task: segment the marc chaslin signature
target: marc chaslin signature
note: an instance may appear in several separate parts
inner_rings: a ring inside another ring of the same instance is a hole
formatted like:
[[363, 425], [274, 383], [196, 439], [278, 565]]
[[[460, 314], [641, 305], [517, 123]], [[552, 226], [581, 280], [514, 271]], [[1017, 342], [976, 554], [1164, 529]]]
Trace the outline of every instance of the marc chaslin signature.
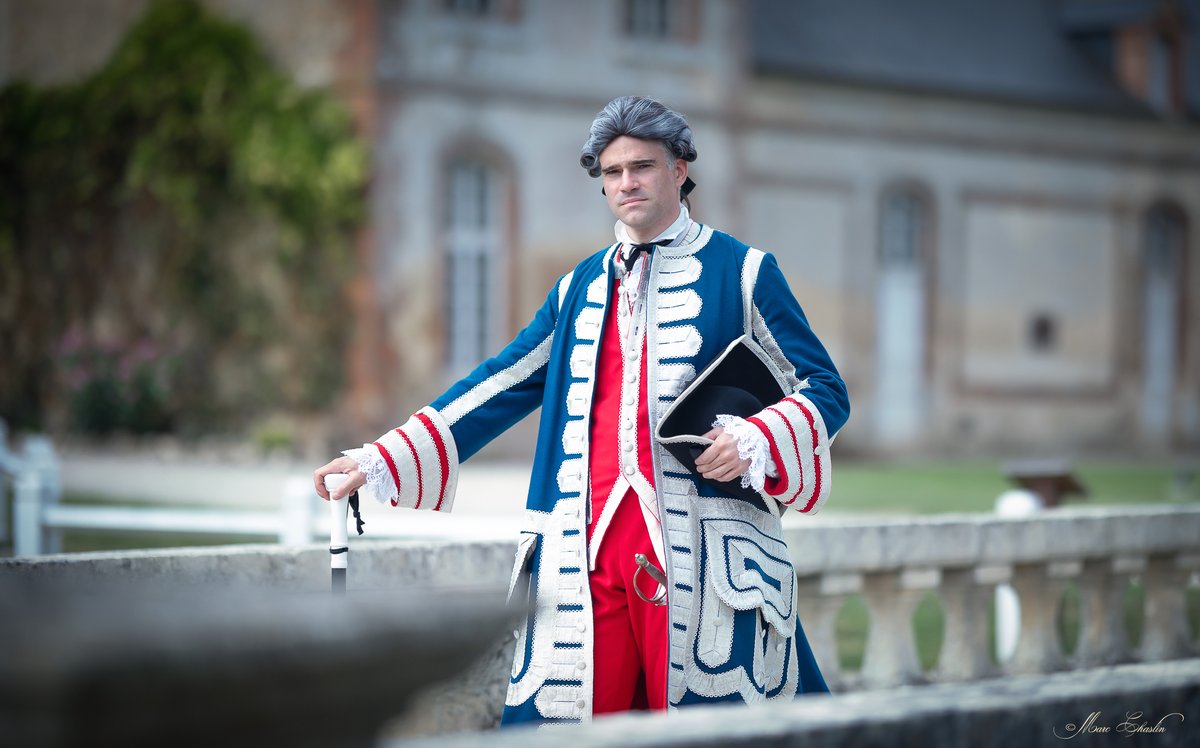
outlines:
[[[1052, 730], [1055, 736], [1064, 740], [1070, 740], [1082, 734], [1102, 734], [1113, 733], [1128, 736], [1140, 733], [1166, 733], [1168, 725], [1177, 724], [1184, 722], [1184, 715], [1177, 712], [1168, 713], [1153, 724], [1143, 719], [1143, 712], [1139, 711], [1127, 712], [1124, 720], [1116, 725], [1099, 724], [1101, 711], [1093, 711], [1080, 725], [1070, 721], [1061, 728], [1065, 734], [1060, 734], [1060, 728], [1056, 727]], [[1178, 717], [1178, 723], [1173, 719]]]

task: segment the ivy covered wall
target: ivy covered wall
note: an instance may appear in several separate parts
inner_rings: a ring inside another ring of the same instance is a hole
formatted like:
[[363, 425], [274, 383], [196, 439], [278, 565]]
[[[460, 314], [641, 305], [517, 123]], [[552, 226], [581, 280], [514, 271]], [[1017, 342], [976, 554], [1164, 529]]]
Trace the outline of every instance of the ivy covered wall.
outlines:
[[238, 428], [263, 412], [317, 409], [338, 390], [342, 350], [350, 323], [339, 313], [341, 286], [352, 270], [351, 246], [356, 228], [365, 219], [366, 151], [341, 104], [327, 91], [303, 89], [274, 66], [250, 32], [188, 0], [156, 0], [129, 30], [103, 67], [82, 80], [46, 88], [16, 82], [0, 90], [0, 416], [17, 428], [69, 427], [91, 433], [177, 431], [194, 433]]

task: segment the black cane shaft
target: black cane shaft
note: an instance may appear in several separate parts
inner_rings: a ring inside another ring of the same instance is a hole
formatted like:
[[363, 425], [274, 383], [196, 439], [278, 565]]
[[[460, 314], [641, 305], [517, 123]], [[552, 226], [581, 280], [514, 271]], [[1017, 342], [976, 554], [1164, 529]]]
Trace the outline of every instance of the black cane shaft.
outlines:
[[331, 570], [331, 589], [334, 594], [344, 595], [346, 587], [346, 568], [335, 568]]

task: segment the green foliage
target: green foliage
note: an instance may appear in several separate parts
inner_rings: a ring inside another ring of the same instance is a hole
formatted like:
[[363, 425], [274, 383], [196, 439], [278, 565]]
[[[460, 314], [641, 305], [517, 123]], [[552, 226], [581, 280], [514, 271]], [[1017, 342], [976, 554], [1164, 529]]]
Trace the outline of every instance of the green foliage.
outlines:
[[[157, 0], [125, 36], [106, 65], [91, 77], [70, 85], [39, 89], [16, 83], [0, 92], [0, 348], [7, 356], [0, 378], [0, 416], [32, 427], [54, 403], [85, 399], [100, 418], [105, 389], [123, 390], [127, 413], [117, 418], [121, 428], [160, 429], [174, 424], [192, 430], [243, 422], [255, 412], [275, 408], [311, 408], [325, 401], [340, 384], [329, 363], [339, 359], [346, 325], [331, 313], [352, 262], [348, 249], [365, 209], [366, 154], [342, 106], [329, 93], [300, 89], [275, 68], [247, 30], [209, 14], [192, 0]], [[75, 397], [55, 384], [56, 350], [67, 333], [81, 335], [89, 344], [118, 348], [143, 339], [175, 352], [176, 367], [124, 383], [74, 382]]]
[[91, 346], [72, 331], [64, 337], [58, 353], [58, 369], [64, 391], [69, 392], [69, 423], [74, 430], [85, 434], [103, 436], [119, 431], [140, 434], [162, 433], [172, 428], [172, 416], [166, 383], [172, 380], [173, 369], [177, 364], [177, 356], [161, 349], [151, 341], [143, 340], [132, 346], [117, 349]]
[[295, 437], [292, 430], [283, 424], [269, 422], [257, 426], [252, 433], [252, 440], [261, 453], [265, 455], [275, 452], [288, 453], [295, 447]]

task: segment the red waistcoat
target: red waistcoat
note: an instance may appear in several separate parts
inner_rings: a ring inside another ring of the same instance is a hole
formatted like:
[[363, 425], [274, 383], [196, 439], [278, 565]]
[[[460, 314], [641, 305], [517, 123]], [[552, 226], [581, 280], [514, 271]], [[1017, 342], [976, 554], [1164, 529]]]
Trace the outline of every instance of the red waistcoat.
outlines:
[[[632, 463], [621, 453], [618, 430], [627, 425], [620, 423], [622, 386], [628, 363], [624, 355], [618, 321], [619, 305], [625, 302], [618, 293], [621, 281], [614, 281], [611, 291], [608, 316], [600, 342], [591, 414], [589, 467], [591, 493], [588, 537], [590, 541], [605, 504], [619, 476]], [[653, 488], [654, 484], [646, 383], [647, 379], [646, 345], [644, 335], [639, 359], [638, 402], [635, 428], [637, 461], [632, 465]]]

